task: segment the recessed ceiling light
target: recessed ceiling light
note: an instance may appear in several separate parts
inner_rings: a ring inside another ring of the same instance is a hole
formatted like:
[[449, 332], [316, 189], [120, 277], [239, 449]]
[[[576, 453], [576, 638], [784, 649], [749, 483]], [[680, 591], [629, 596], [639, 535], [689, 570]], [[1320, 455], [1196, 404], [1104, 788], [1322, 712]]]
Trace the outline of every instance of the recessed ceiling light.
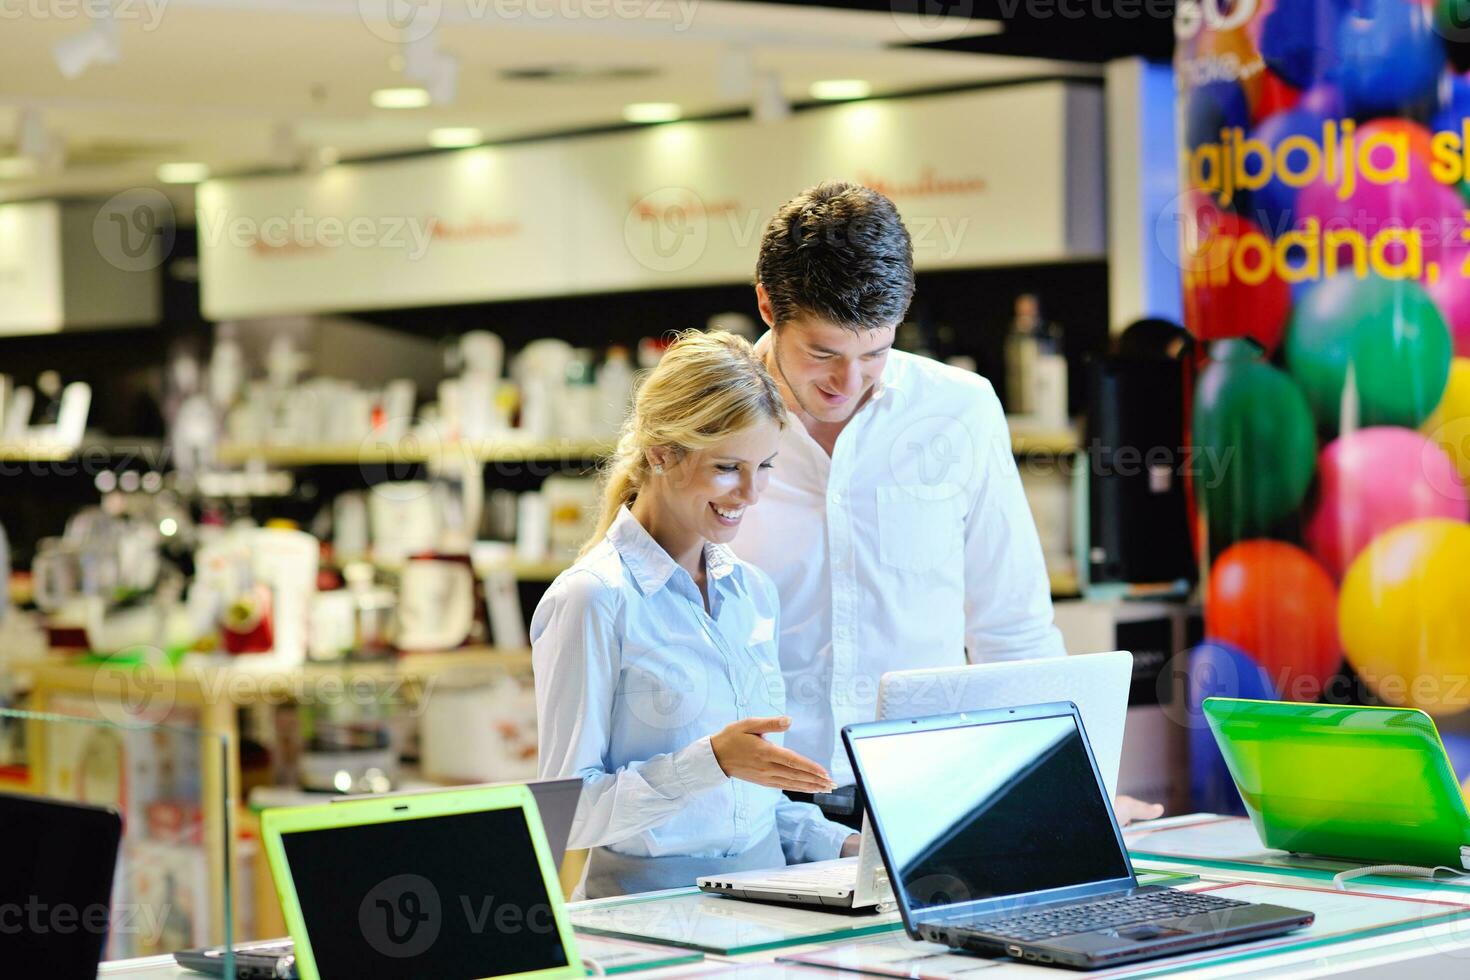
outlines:
[[20, 156], [0, 157], [0, 179], [12, 179], [33, 176], [37, 170], [35, 161], [29, 158]]
[[483, 142], [483, 134], [480, 129], [472, 127], [443, 127], [434, 129], [429, 133], [428, 140], [430, 145], [436, 148], [457, 148], [474, 146]]
[[626, 121], [633, 123], [656, 123], [669, 122], [679, 119], [681, 115], [681, 110], [678, 104], [666, 102], [643, 102], [626, 104], [623, 110], [623, 116]]
[[201, 182], [209, 178], [210, 170], [206, 164], [198, 162], [173, 162], [160, 165], [157, 169], [156, 174], [158, 180], [164, 183], [173, 184], [192, 184]]
[[371, 100], [373, 106], [384, 109], [406, 109], [421, 108], [429, 105], [431, 100], [429, 92], [421, 87], [380, 88], [372, 93]]
[[830, 101], [862, 99], [871, 95], [871, 86], [869, 82], [859, 79], [829, 79], [814, 82], [809, 91], [814, 99]]

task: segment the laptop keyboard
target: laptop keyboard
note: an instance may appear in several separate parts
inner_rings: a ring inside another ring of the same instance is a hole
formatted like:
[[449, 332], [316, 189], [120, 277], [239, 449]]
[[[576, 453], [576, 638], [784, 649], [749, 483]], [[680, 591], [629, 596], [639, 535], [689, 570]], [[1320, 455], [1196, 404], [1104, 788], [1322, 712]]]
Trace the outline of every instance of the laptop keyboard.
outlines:
[[852, 889], [856, 876], [856, 866], [846, 865], [808, 871], [799, 871], [791, 866], [779, 873], [779, 881], [783, 883], [792, 883], [815, 888], [827, 888]]
[[1176, 890], [1166, 891], [1040, 910], [996, 919], [986, 919], [973, 924], [973, 928], [1009, 939], [1020, 941], [1037, 941], [1101, 929], [1123, 927], [1161, 919], [1215, 911], [1250, 904], [1245, 902], [1207, 894]]

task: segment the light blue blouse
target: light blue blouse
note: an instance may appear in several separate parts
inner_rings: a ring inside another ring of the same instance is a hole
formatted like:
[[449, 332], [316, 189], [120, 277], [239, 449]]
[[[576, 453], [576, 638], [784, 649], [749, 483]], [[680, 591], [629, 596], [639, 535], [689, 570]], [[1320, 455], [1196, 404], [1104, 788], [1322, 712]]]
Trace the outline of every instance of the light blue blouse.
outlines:
[[[712, 752], [710, 736], [737, 719], [784, 714], [785, 696], [776, 643], [779, 633], [777, 594], [765, 574], [720, 545], [705, 545], [710, 613], [690, 575], [669, 556], [625, 507], [619, 512], [605, 539], [555, 580], [536, 609], [531, 626], [541, 778], [581, 777], [584, 787], [568, 847], [604, 847], [625, 857], [685, 856], [716, 859], [737, 857], [777, 834], [788, 864], [836, 858], [851, 830], [825, 819], [814, 805], [791, 802], [779, 790], [725, 777]], [[780, 745], [781, 733], [766, 736]]]

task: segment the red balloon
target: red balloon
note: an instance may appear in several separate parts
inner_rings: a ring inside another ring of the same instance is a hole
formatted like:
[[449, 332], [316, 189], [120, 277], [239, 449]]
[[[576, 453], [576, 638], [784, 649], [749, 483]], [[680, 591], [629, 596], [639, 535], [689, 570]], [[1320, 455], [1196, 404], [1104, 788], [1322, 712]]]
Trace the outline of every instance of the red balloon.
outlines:
[[1271, 353], [1281, 341], [1291, 303], [1290, 286], [1277, 274], [1271, 240], [1252, 221], [1220, 208], [1202, 192], [1189, 192], [1183, 196], [1181, 212], [1182, 232], [1180, 259], [1184, 274], [1184, 316], [1186, 328], [1203, 341], [1249, 336]]
[[1337, 589], [1327, 572], [1300, 548], [1280, 541], [1257, 539], [1235, 544], [1222, 553], [1211, 568], [1207, 588], [1205, 611], [1207, 637], [1234, 645], [1260, 664], [1286, 700], [1318, 701], [1328, 680], [1338, 671], [1342, 658], [1337, 619]]
[[1296, 106], [1302, 95], [1300, 90], [1288, 84], [1267, 67], [1260, 72], [1262, 80], [1259, 96], [1252, 107], [1252, 121], [1257, 124], [1276, 112], [1287, 110]]

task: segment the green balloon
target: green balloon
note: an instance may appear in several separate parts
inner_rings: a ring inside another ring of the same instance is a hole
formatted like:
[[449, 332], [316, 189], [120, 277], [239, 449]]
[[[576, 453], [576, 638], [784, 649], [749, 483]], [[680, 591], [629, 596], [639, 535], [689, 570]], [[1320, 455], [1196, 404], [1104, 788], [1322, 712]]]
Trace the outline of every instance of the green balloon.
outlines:
[[1360, 280], [1348, 272], [1313, 285], [1297, 304], [1289, 324], [1284, 345], [1287, 368], [1302, 387], [1320, 427], [1335, 433], [1342, 424], [1344, 394], [1351, 366], [1356, 395], [1357, 426], [1393, 425], [1416, 428], [1438, 405], [1447, 383], [1453, 350], [1448, 329], [1434, 302], [1417, 282], [1391, 281], [1372, 275]]
[[1300, 390], [1285, 373], [1265, 362], [1258, 347], [1245, 341], [1220, 342], [1211, 347], [1211, 362], [1200, 375], [1194, 401], [1193, 440], [1196, 451], [1193, 480], [1197, 500], [1206, 518], [1213, 550], [1242, 539], [1263, 535], [1300, 507], [1311, 483], [1315, 466], [1317, 446], [1310, 409]]

